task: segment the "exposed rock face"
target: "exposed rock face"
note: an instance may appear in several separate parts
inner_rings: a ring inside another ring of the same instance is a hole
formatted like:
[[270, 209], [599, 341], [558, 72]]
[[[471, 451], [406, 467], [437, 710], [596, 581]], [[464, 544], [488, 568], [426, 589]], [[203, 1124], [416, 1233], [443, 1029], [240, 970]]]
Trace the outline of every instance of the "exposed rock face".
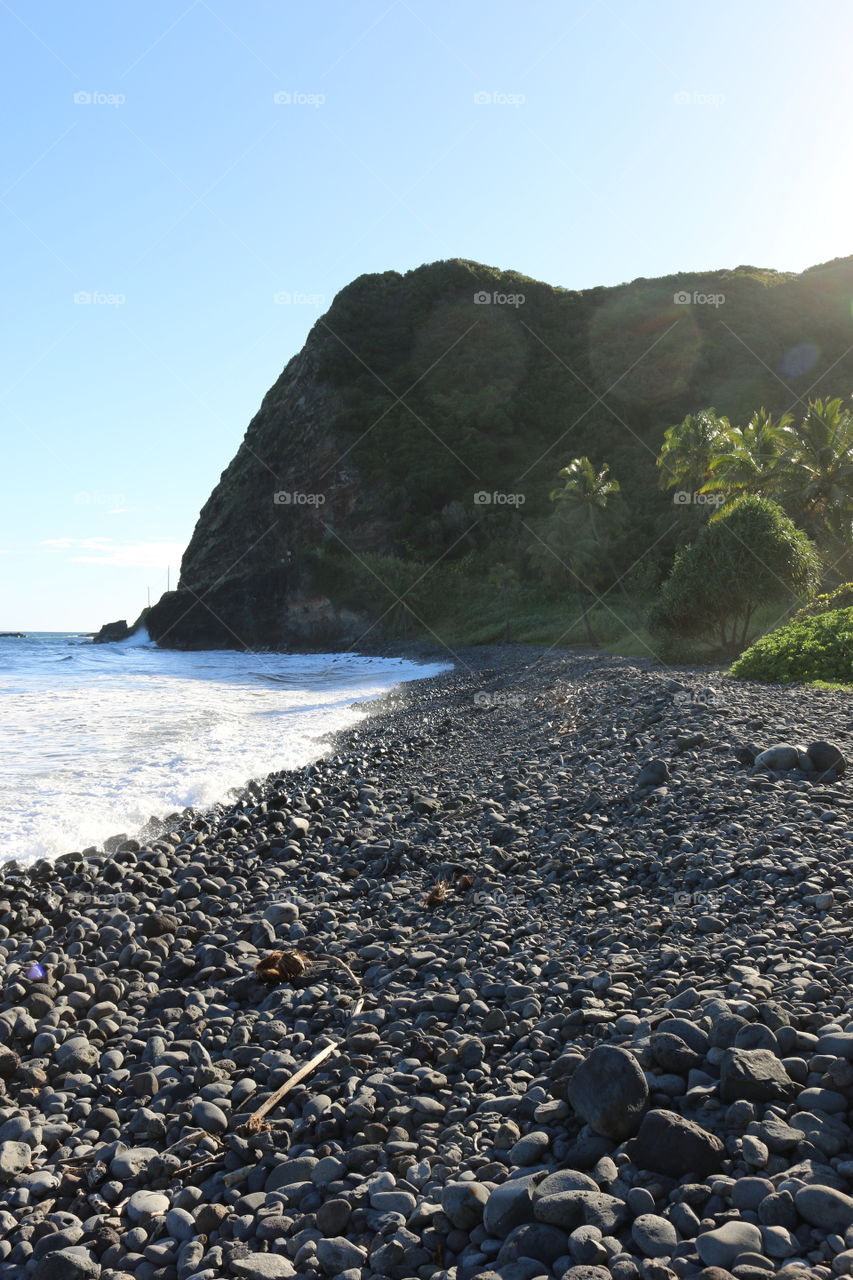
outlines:
[[[431, 567], [490, 550], [526, 546], [524, 523], [549, 513], [557, 470], [576, 454], [608, 459], [632, 484], [623, 486], [637, 540], [651, 544], [673, 497], [660, 493], [654, 459], [666, 426], [705, 404], [739, 420], [762, 404], [772, 411], [788, 408], [792, 392], [827, 375], [824, 394], [846, 394], [853, 375], [853, 354], [847, 352], [853, 258], [794, 276], [749, 267], [575, 292], [467, 261], [438, 262], [410, 272], [362, 276], [340, 292], [266, 396], [200, 515], [182, 564], [178, 586], [149, 610], [145, 622], [152, 639], [167, 647], [378, 648], [403, 631], [426, 639], [444, 597], [410, 595], [410, 584], [433, 583]], [[790, 351], [791, 316], [817, 355], [803, 370]], [[684, 304], [695, 296], [725, 297], [725, 326], [715, 306]]]
[[102, 625], [100, 629], [93, 638], [93, 643], [109, 643], [119, 641], [126, 639], [133, 633], [133, 629], [129, 627], [126, 620], [121, 620]]

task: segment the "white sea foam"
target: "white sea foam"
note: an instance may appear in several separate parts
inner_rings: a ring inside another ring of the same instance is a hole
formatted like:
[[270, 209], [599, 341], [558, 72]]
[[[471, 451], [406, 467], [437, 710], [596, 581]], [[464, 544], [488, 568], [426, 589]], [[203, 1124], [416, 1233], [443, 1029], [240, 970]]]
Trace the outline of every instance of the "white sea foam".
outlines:
[[216, 651], [188, 653], [158, 649], [143, 635], [113, 644], [94, 646], [73, 635], [39, 635], [25, 639], [0, 639], [0, 858], [27, 861], [101, 843], [110, 834], [134, 831], [151, 816], [221, 802], [250, 779], [306, 763], [328, 748], [319, 740], [335, 730], [351, 725], [365, 714], [364, 704], [401, 682], [435, 674], [446, 667], [349, 653], [297, 655]]

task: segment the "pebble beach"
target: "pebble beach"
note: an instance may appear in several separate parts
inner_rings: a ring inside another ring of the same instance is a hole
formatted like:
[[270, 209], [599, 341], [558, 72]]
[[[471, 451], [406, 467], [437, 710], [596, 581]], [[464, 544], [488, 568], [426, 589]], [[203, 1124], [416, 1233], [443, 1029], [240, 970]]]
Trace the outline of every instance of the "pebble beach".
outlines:
[[846, 692], [737, 683], [718, 671], [667, 668], [635, 659], [509, 645], [463, 651], [453, 671], [395, 688], [356, 729], [338, 734], [323, 760], [250, 783], [239, 800], [48, 862], [0, 867], [0, 1274], [5, 1280], [287, 1280], [681, 1280], [801, 1280], [853, 1275], [853, 962], [851, 704]]

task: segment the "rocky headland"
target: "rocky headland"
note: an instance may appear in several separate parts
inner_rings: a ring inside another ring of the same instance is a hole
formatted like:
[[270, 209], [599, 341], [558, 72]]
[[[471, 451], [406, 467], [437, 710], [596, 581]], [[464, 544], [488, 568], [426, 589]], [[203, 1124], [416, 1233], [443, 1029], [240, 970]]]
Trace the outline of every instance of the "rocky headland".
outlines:
[[849, 697], [838, 692], [756, 686], [713, 673], [568, 652], [508, 648], [465, 651], [453, 672], [399, 689], [314, 765], [252, 784], [233, 805], [177, 816], [158, 830], [24, 869], [7, 863], [0, 881], [0, 1274], [7, 1280], [210, 1280], [303, 1277], [307, 1280], [673, 1280], [853, 1275], [853, 1007], [853, 928]]

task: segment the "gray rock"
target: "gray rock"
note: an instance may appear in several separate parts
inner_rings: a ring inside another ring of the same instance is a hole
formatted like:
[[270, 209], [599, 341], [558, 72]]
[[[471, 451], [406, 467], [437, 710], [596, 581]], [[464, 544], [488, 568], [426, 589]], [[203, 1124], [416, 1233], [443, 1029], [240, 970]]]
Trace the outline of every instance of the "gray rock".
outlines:
[[792, 1081], [781, 1062], [770, 1051], [761, 1049], [742, 1049], [730, 1048], [725, 1051], [720, 1066], [720, 1096], [725, 1103], [741, 1099], [756, 1101], [771, 1101], [785, 1099], [791, 1094], [793, 1087]]
[[144, 1223], [154, 1216], [164, 1215], [168, 1212], [170, 1205], [168, 1197], [161, 1193], [144, 1190], [140, 1190], [131, 1195], [127, 1203], [126, 1212], [129, 1219], [134, 1224]]
[[349, 1223], [352, 1213], [352, 1208], [348, 1201], [340, 1197], [336, 1197], [324, 1202], [317, 1210], [317, 1227], [324, 1235], [332, 1237], [339, 1235], [344, 1232]]
[[536, 1184], [533, 1193], [534, 1199], [564, 1191], [575, 1190], [584, 1190], [592, 1192], [599, 1192], [600, 1188], [594, 1179], [585, 1173], [573, 1168], [559, 1169]]
[[568, 1085], [568, 1098], [577, 1114], [598, 1133], [621, 1142], [636, 1133], [648, 1103], [649, 1091], [645, 1076], [636, 1058], [627, 1051], [616, 1046], [598, 1045], [574, 1073]]
[[296, 1269], [288, 1259], [278, 1254], [266, 1253], [252, 1253], [245, 1257], [236, 1257], [231, 1260], [230, 1269], [237, 1276], [245, 1277], [249, 1280], [288, 1280], [297, 1275]]
[[87, 1072], [99, 1062], [99, 1051], [83, 1036], [71, 1036], [56, 1049], [55, 1057], [58, 1066], [62, 1072]]
[[50, 1253], [38, 1259], [30, 1273], [32, 1280], [97, 1280], [101, 1275], [101, 1265], [84, 1246], [70, 1246]]
[[820, 741], [809, 745], [806, 752], [817, 772], [824, 772], [830, 769], [834, 770], [838, 777], [843, 776], [846, 770], [846, 760], [840, 748], [831, 743]]
[[526, 1135], [518, 1140], [511, 1148], [509, 1152], [509, 1159], [514, 1166], [525, 1166], [535, 1164], [542, 1160], [550, 1144], [550, 1136], [544, 1132], [538, 1131]]
[[672, 1257], [678, 1242], [676, 1230], [670, 1221], [658, 1215], [649, 1213], [637, 1217], [631, 1227], [632, 1239], [644, 1256], [649, 1258]]
[[798, 747], [790, 744], [777, 744], [761, 752], [755, 759], [755, 765], [757, 769], [777, 771], [788, 771], [798, 769], [800, 752]]
[[583, 1225], [595, 1225], [605, 1234], [611, 1234], [627, 1221], [628, 1211], [624, 1202], [616, 1197], [601, 1192], [577, 1191], [563, 1191], [537, 1198], [532, 1204], [536, 1220], [560, 1227], [569, 1232]]
[[33, 1152], [29, 1145], [23, 1142], [11, 1141], [0, 1142], [0, 1182], [9, 1183], [30, 1166], [33, 1156]]
[[322, 1271], [328, 1276], [334, 1276], [351, 1268], [361, 1268], [367, 1263], [367, 1250], [351, 1242], [344, 1237], [338, 1236], [317, 1241], [317, 1260]]
[[506, 1239], [497, 1257], [498, 1268], [502, 1270], [504, 1264], [526, 1258], [550, 1265], [559, 1258], [567, 1255], [569, 1246], [569, 1238], [566, 1232], [550, 1225], [539, 1223], [527, 1223], [515, 1228]]
[[123, 1182], [132, 1180], [145, 1170], [152, 1161], [160, 1155], [154, 1147], [133, 1147], [116, 1155], [110, 1163], [109, 1168], [111, 1176]]
[[641, 768], [637, 776], [636, 785], [638, 789], [657, 787], [666, 782], [669, 776], [669, 770], [665, 761], [661, 759], [652, 759]]
[[715, 1229], [704, 1232], [697, 1237], [696, 1248], [700, 1258], [706, 1266], [730, 1269], [740, 1255], [746, 1252], [760, 1252], [762, 1247], [762, 1236], [759, 1228], [751, 1223], [743, 1221], [730, 1221]]
[[486, 1203], [483, 1218], [483, 1225], [490, 1236], [503, 1239], [516, 1227], [534, 1220], [533, 1205], [531, 1193], [530, 1179], [525, 1177], [520, 1179], [511, 1179], [492, 1190]]
[[224, 1112], [211, 1101], [201, 1100], [194, 1105], [191, 1113], [193, 1123], [208, 1133], [218, 1135], [224, 1133], [228, 1127], [228, 1120]]
[[797, 1211], [802, 1218], [811, 1225], [827, 1231], [842, 1234], [853, 1225], [853, 1198], [834, 1188], [822, 1185], [809, 1185], [802, 1188], [796, 1192], [794, 1198]]
[[441, 1207], [455, 1228], [465, 1231], [469, 1231], [483, 1220], [485, 1206], [489, 1198], [489, 1189], [476, 1182], [467, 1181], [447, 1183], [442, 1190], [441, 1199]]
[[632, 1161], [640, 1168], [678, 1178], [692, 1172], [702, 1178], [720, 1170], [726, 1153], [723, 1143], [714, 1135], [703, 1129], [697, 1124], [674, 1112], [662, 1109], [653, 1109], [644, 1118], [637, 1136], [630, 1144], [628, 1149]]

